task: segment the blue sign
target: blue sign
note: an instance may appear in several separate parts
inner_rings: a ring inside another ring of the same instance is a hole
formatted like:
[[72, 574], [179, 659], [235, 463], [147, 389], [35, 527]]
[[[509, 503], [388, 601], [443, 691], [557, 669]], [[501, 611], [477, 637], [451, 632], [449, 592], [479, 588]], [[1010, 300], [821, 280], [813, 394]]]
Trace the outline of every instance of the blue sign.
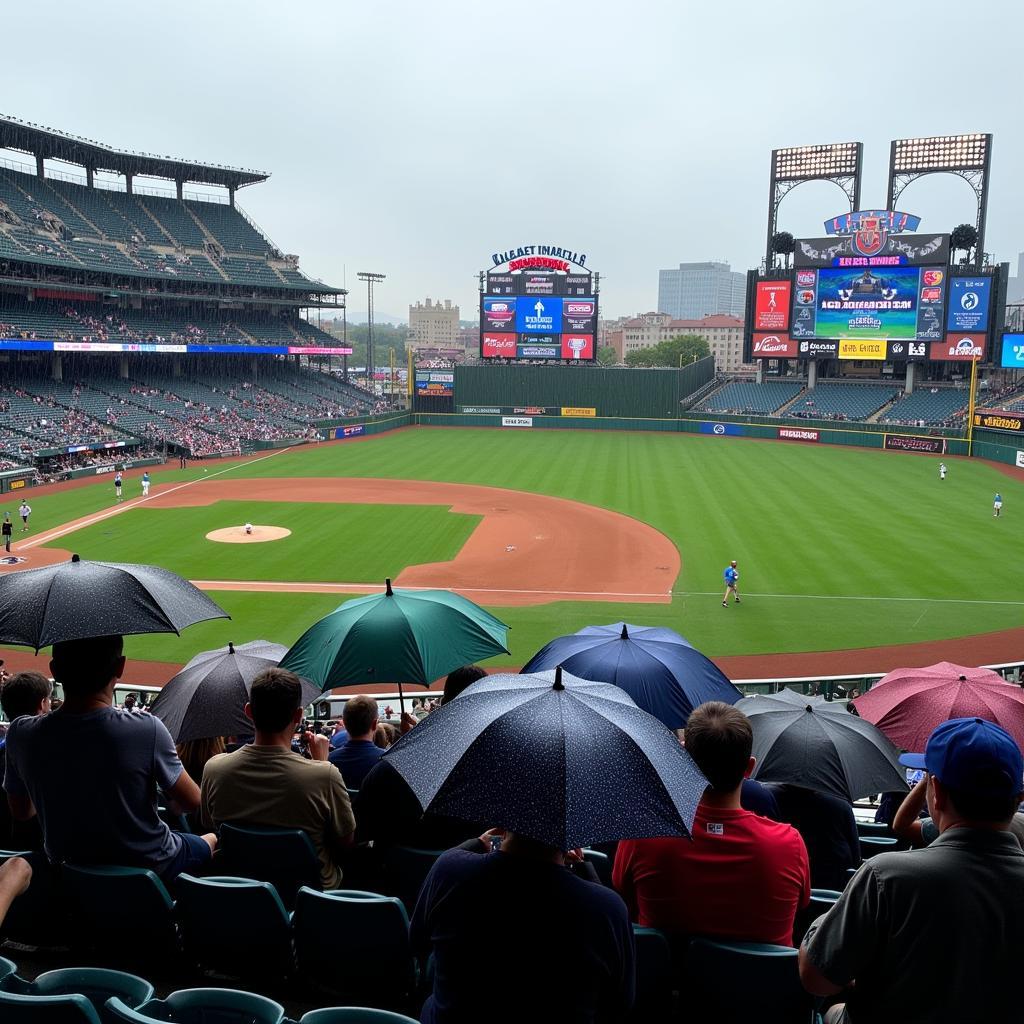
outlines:
[[989, 324], [990, 292], [991, 278], [950, 277], [950, 283], [948, 305], [947, 329], [952, 332], [981, 333], [987, 332]]
[[553, 335], [561, 333], [562, 309], [562, 301], [561, 297], [543, 296], [528, 296], [519, 298], [516, 304], [516, 330], [521, 333]]
[[365, 425], [357, 425], [336, 427], [334, 431], [334, 439], [341, 439], [364, 435], [365, 431]]
[[738, 436], [743, 436], [743, 431], [740, 425], [733, 423], [705, 422], [700, 422], [700, 432], [704, 434]]
[[1024, 334], [1007, 333], [1003, 335], [1001, 360], [1000, 364], [1002, 368], [1024, 369]]

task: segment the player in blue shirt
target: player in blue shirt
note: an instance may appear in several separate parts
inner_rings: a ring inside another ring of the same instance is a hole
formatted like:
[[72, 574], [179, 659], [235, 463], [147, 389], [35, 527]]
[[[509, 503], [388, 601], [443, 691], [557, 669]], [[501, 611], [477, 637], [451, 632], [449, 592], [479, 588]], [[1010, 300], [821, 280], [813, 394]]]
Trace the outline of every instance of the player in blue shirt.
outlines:
[[723, 574], [726, 587], [724, 598], [722, 603], [723, 607], [727, 607], [730, 592], [734, 595], [736, 603], [740, 603], [740, 598], [738, 590], [738, 579], [739, 575], [737, 567], [737, 563], [734, 559], [725, 569]]
[[1003, 501], [1000, 493], [997, 492], [995, 495], [993, 509], [994, 507], [994, 517], [1000, 517]]

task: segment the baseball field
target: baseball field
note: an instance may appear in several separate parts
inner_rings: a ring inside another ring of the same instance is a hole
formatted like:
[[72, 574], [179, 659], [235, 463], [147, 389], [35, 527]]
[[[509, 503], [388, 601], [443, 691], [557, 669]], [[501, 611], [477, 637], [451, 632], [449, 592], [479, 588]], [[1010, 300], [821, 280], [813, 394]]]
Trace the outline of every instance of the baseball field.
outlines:
[[[134, 637], [126, 643], [136, 682], [161, 682], [199, 650], [262, 637], [289, 645], [315, 619], [390, 576], [398, 586], [457, 588], [511, 625], [511, 656], [491, 663], [518, 667], [553, 636], [620, 619], [675, 628], [737, 678], [867, 672], [946, 658], [985, 664], [1024, 658], [1024, 551], [1014, 525], [1024, 511], [1024, 473], [977, 460], [949, 459], [947, 480], [940, 481], [936, 456], [676, 434], [418, 428], [219, 463], [154, 470], [151, 496], [143, 501], [137, 472], [125, 476], [125, 502], [115, 505], [112, 479], [22, 492], [32, 504], [31, 533], [15, 535], [16, 572], [68, 557], [157, 563], [198, 582], [233, 618], [201, 624], [182, 634]], [[742, 604], [722, 608], [722, 570], [731, 558], [738, 560]], [[996, 490], [1005, 498], [1002, 518], [991, 514]], [[14, 515], [21, 495], [14, 492], [2, 507]], [[22, 666], [25, 657], [7, 654], [9, 666]], [[287, 536], [267, 540], [268, 527]]]

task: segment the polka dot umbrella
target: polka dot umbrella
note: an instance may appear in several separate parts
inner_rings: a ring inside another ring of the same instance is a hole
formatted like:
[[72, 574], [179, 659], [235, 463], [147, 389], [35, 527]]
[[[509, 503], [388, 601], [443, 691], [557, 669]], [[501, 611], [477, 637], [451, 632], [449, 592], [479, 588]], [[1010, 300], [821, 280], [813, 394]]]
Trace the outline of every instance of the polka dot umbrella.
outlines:
[[579, 679], [560, 670], [530, 675], [496, 674], [476, 682], [453, 701], [430, 714], [386, 752], [384, 758], [408, 784], [424, 811], [503, 828], [562, 850], [622, 839], [690, 835], [697, 806], [708, 783], [673, 733], [613, 685]]

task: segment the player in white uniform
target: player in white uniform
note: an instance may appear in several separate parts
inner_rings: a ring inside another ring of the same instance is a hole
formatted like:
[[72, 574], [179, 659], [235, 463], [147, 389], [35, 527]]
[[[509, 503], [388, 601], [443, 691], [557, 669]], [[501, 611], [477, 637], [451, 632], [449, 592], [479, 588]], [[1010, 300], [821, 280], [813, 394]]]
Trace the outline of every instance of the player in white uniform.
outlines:
[[940, 480], [945, 480], [947, 472], [947, 468], [944, 463], [940, 463], [939, 472]]
[[253, 525], [250, 523], [246, 523], [244, 527], [245, 533], [250, 536], [253, 532]]

